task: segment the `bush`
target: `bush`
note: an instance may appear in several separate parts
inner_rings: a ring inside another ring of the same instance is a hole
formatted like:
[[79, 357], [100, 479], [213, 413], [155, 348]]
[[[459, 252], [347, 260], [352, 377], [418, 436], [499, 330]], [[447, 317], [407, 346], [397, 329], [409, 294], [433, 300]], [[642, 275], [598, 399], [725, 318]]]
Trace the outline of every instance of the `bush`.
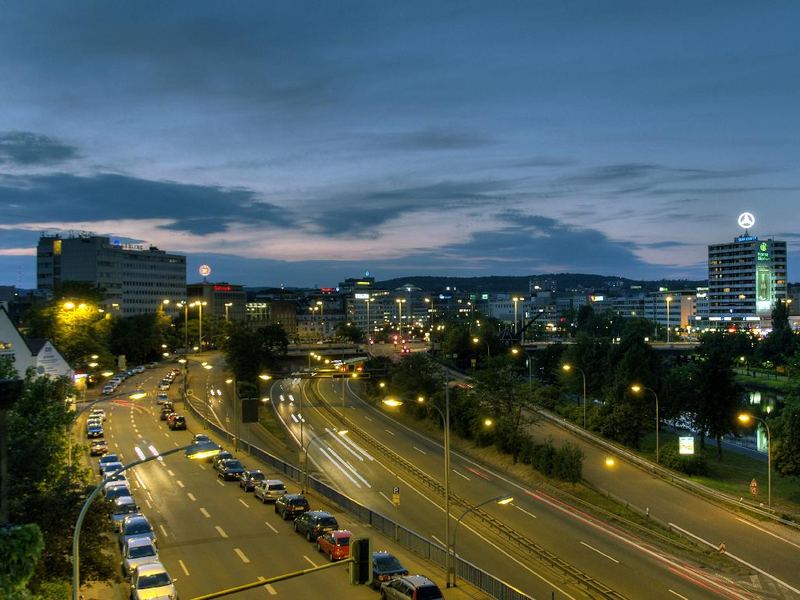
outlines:
[[553, 476], [562, 480], [574, 483], [580, 481], [582, 474], [582, 469], [583, 453], [578, 447], [568, 442], [563, 446], [554, 452]]
[[551, 440], [549, 440], [544, 444], [535, 444], [531, 451], [531, 466], [545, 476], [552, 476], [554, 467], [554, 458], [556, 452]]
[[677, 450], [673, 445], [664, 446], [659, 449], [659, 459], [662, 466], [681, 472], [688, 475], [706, 475], [708, 472], [708, 466], [704, 455], [700, 454], [688, 455], [680, 455]]

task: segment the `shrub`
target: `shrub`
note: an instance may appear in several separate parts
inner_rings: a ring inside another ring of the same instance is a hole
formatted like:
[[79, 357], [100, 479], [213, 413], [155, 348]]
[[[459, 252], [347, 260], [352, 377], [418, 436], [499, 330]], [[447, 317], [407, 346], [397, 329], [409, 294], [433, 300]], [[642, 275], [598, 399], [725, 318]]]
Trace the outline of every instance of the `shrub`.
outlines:
[[575, 483], [581, 479], [582, 473], [583, 452], [578, 447], [568, 442], [563, 446], [554, 452], [553, 476], [562, 480]]
[[704, 455], [700, 454], [688, 455], [680, 455], [677, 450], [672, 444], [659, 448], [659, 459], [662, 466], [690, 475], [706, 475], [708, 472], [708, 466]]

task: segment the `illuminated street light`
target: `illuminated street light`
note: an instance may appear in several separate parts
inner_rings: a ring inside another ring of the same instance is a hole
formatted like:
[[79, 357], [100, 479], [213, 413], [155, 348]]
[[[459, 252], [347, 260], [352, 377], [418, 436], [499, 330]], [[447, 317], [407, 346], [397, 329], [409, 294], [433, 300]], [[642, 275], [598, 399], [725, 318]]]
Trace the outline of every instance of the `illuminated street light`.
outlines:
[[75, 304], [73, 302], [69, 301], [68, 301], [63, 304], [63, 308], [67, 310], [72, 310], [75, 308]]
[[400, 400], [399, 400], [392, 398], [386, 398], [381, 402], [385, 405], [393, 408], [401, 406], [404, 403]]
[[656, 463], [659, 464], [659, 431], [660, 427], [659, 416], [659, 410], [658, 397], [655, 391], [651, 388], [642, 385], [634, 384], [630, 386], [631, 391], [638, 394], [640, 392], [644, 390], [650, 391], [654, 395], [655, 399], [656, 417]]
[[586, 430], [586, 378], [585, 373], [580, 367], [575, 367], [567, 362], [566, 364], [562, 365], [562, 370], [568, 374], [573, 368], [577, 370], [581, 373], [582, 377], [583, 385], [583, 426]]
[[746, 413], [742, 413], [737, 416], [737, 419], [743, 424], [748, 424], [752, 421], [758, 421], [762, 423], [766, 429], [767, 437], [768, 470], [768, 507], [771, 512], [771, 435], [769, 427], [765, 419]]
[[[453, 531], [453, 535], [451, 547], [448, 552], [452, 551], [452, 560], [449, 561], [452, 569], [452, 587], [456, 587], [456, 572], [455, 568], [456, 552], [456, 538], [459, 525], [466, 515], [482, 506], [493, 502], [498, 505], [503, 506], [510, 504], [513, 500], [513, 496], [507, 495], [501, 495], [484, 501], [469, 508], [464, 511], [457, 521]], [[450, 572], [447, 575], [447, 587], [451, 587], [450, 578]]]

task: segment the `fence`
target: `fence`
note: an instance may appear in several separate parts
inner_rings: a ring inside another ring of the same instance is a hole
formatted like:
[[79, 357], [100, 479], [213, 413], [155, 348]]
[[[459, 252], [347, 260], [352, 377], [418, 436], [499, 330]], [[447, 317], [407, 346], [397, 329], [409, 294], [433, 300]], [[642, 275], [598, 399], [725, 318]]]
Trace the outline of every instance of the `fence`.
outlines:
[[[312, 489], [375, 530], [391, 538], [400, 545], [445, 569], [446, 550], [441, 546], [423, 537], [384, 515], [368, 508], [311, 476], [308, 476], [308, 487]], [[454, 566], [456, 575], [476, 588], [499, 600], [533, 600], [531, 597], [479, 568], [475, 565], [458, 557], [454, 557]], [[260, 460], [276, 471], [297, 482], [302, 482], [303, 471], [247, 441], [237, 440], [238, 447]], [[232, 433], [210, 421], [188, 399], [185, 403], [195, 416], [218, 435], [228, 441], [232, 441], [234, 437]]]

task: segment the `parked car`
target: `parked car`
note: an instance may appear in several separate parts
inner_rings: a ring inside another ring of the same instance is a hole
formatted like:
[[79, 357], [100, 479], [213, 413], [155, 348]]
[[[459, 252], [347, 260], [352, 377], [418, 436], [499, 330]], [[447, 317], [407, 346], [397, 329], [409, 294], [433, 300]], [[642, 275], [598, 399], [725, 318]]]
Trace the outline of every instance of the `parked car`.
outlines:
[[[100, 469], [100, 474], [104, 479], [108, 477], [120, 469], [124, 466], [122, 462], [116, 461], [118, 462], [108, 462], [101, 464]], [[120, 473], [121, 475], [124, 473]]]
[[209, 458], [209, 462], [212, 462], [212, 465], [215, 470], [218, 469], [219, 464], [223, 460], [234, 458], [232, 454], [228, 451], [223, 450], [216, 455]]
[[194, 434], [192, 439], [192, 443], [195, 444], [203, 442], [203, 443], [212, 441], [211, 440], [207, 435], [203, 434]]
[[239, 479], [239, 486], [246, 492], [253, 491], [256, 485], [260, 482], [265, 480], [266, 476], [261, 471], [256, 469], [257, 470], [245, 470]]
[[171, 382], [163, 380], [162, 380], [159, 385], [159, 390], [165, 392], [169, 390]]
[[119, 455], [112, 453], [110, 454], [106, 454], [98, 460], [98, 466], [99, 464], [98, 471], [102, 475], [103, 468], [106, 464], [113, 463], [120, 463]]
[[167, 415], [167, 419], [166, 419], [168, 427], [172, 428], [171, 427], [171, 423], [178, 415], [178, 413], [174, 412], [174, 411]]
[[225, 459], [219, 464], [217, 469], [218, 473], [218, 476], [224, 480], [237, 480], [244, 472], [246, 470], [243, 464], [238, 459]]
[[444, 596], [436, 584], [426, 577], [418, 575], [404, 576], [382, 583], [380, 590], [382, 600], [443, 600]]
[[137, 566], [134, 570], [131, 581], [131, 600], [146, 600], [166, 598], [172, 600], [177, 600], [177, 593], [172, 579], [161, 562], [148, 562]]
[[129, 539], [136, 537], [145, 537], [151, 539], [154, 544], [158, 541], [149, 520], [143, 515], [139, 514], [133, 514], [124, 518], [120, 526], [119, 545], [122, 549]]
[[394, 555], [386, 551], [375, 551], [372, 556], [373, 558], [373, 573], [372, 588], [379, 589], [382, 583], [400, 576], [404, 576], [409, 574], [407, 570]]
[[172, 404], [169, 401], [169, 397], [168, 393], [164, 392], [158, 392], [156, 400], [157, 404], [159, 404], [163, 405], [168, 403]]
[[167, 402], [162, 405], [160, 412], [160, 420], [167, 421], [170, 414], [174, 413], [174, 407], [171, 402]]
[[90, 456], [102, 456], [107, 453], [108, 448], [107, 441], [100, 439], [96, 439], [91, 443], [90, 450]]
[[131, 538], [125, 545], [122, 550], [122, 564], [121, 568], [123, 576], [127, 578], [132, 576], [136, 567], [142, 564], [159, 561], [158, 551], [152, 541], [148, 538]]
[[104, 491], [112, 484], [121, 482], [127, 485], [127, 479], [124, 473], [120, 472], [115, 474], [109, 474], [103, 477], [103, 481]]
[[316, 545], [318, 551], [328, 555], [329, 561], [341, 560], [349, 557], [349, 545], [352, 534], [349, 530], [336, 530], [325, 532], [317, 538]]
[[132, 494], [128, 486], [126, 481], [120, 481], [104, 487], [104, 495], [107, 501], [112, 501], [119, 497], [130, 496]]
[[185, 416], [181, 415], [175, 415], [170, 422], [168, 417], [168, 425], [171, 430], [186, 430], [187, 426]]
[[309, 504], [306, 498], [301, 494], [286, 494], [275, 500], [275, 512], [280, 515], [283, 520], [291, 518], [295, 518], [301, 514], [310, 510]]
[[127, 515], [139, 513], [139, 508], [132, 496], [127, 495], [115, 497], [112, 503], [112, 507], [111, 520], [115, 530], [119, 530], [120, 524]]
[[256, 485], [254, 491], [254, 497], [261, 500], [263, 503], [274, 502], [282, 496], [286, 494], [286, 488], [284, 483], [280, 480], [265, 479]]
[[338, 523], [334, 516], [327, 512], [323, 511], [308, 511], [297, 517], [294, 521], [294, 531], [305, 536], [308, 541], [313, 542], [321, 535], [326, 532], [338, 529]]
[[90, 411], [89, 416], [90, 418], [95, 417], [100, 418], [102, 422], [106, 420], [106, 414], [104, 410], [100, 408], [95, 408]]
[[97, 424], [92, 424], [87, 426], [87, 434], [88, 438], [95, 438], [104, 437], [104, 431], [102, 426]]
[[109, 395], [113, 394], [116, 390], [116, 385], [108, 384], [103, 387], [102, 392], [103, 395]]

